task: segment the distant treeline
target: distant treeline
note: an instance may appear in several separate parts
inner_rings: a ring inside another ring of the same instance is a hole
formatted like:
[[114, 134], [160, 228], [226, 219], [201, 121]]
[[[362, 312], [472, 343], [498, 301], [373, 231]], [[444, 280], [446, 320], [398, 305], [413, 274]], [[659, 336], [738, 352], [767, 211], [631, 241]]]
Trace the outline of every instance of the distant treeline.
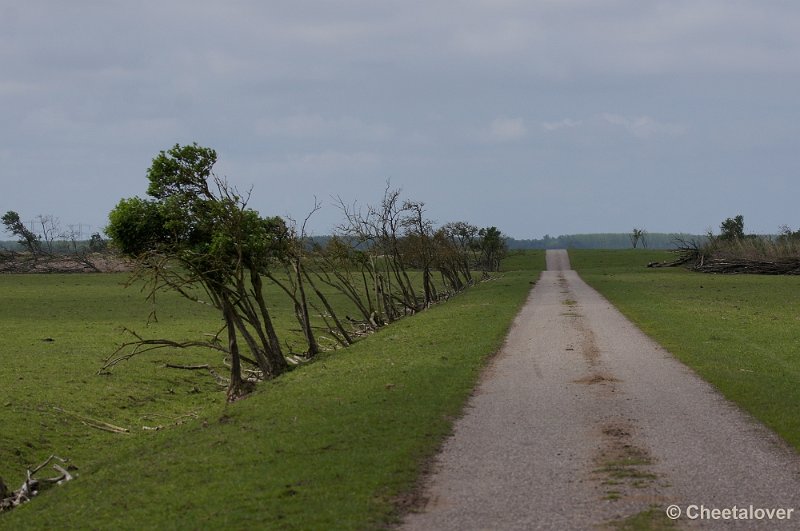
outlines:
[[[73, 253], [77, 251], [81, 251], [92, 250], [92, 240], [76, 240], [72, 241], [64, 240], [54, 240], [49, 243], [48, 251], [54, 254], [66, 254]], [[0, 241], [0, 251], [7, 251], [22, 252], [27, 250], [26, 246], [18, 241], [9, 240], [5, 241]]]
[[[632, 247], [630, 233], [598, 233], [596, 234], [585, 234], [563, 235], [555, 237], [547, 235], [540, 239], [523, 239], [507, 238], [508, 249], [556, 249], [560, 248], [571, 249], [626, 249]], [[681, 241], [689, 242], [694, 241], [701, 243], [706, 240], [706, 236], [695, 235], [684, 233], [646, 233], [644, 237], [645, 242], [639, 241], [637, 247], [643, 247], [642, 242], [649, 249], [673, 249], [679, 246]], [[15, 250], [23, 250], [21, 246], [15, 241], [0, 241], [0, 249]], [[310, 242], [325, 247], [332, 236], [324, 235], [311, 237]], [[79, 247], [88, 246], [89, 241], [84, 242], [77, 242]], [[74, 245], [74, 242], [64, 242], [64, 247]]]
[[[555, 237], [547, 235], [540, 239], [521, 239], [507, 238], [508, 249], [555, 249], [559, 248], [572, 249], [625, 249], [633, 247], [630, 233], [599, 233], [595, 234], [585, 234], [563, 235]], [[638, 242], [637, 247], [646, 247], [652, 249], [673, 249], [679, 246], [681, 241], [704, 241], [707, 237], [683, 233], [646, 233], [643, 238]]]

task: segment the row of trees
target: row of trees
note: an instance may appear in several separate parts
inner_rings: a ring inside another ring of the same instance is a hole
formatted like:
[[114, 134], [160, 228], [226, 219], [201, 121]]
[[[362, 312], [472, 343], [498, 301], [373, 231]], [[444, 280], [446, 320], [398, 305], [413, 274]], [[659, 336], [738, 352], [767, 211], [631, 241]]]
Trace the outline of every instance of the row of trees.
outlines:
[[79, 241], [79, 235], [72, 226], [67, 230], [62, 230], [58, 219], [50, 215], [40, 215], [36, 217], [37, 233], [26, 225], [16, 211], [8, 211], [0, 219], [6, 232], [17, 238], [17, 244], [23, 251], [9, 250], [0, 251], [0, 272], [45, 272], [100, 271], [91, 254], [106, 251], [108, 242], [98, 233], [94, 233], [88, 242]]
[[[243, 376], [243, 364], [255, 366], [261, 378], [272, 378], [290, 368], [275, 327], [270, 302], [265, 299], [265, 283], [272, 282], [289, 297], [306, 344], [305, 356], [315, 356], [320, 350], [313, 322], [317, 316], [325, 322], [325, 328], [343, 347], [352, 343], [357, 330], [375, 330], [405, 315], [413, 314], [475, 283], [473, 270], [496, 271], [506, 248], [504, 238], [495, 227], [480, 229], [464, 222], [450, 223], [438, 228], [425, 216], [424, 203], [402, 199], [400, 192], [387, 186], [381, 204], [362, 207], [339, 200], [344, 220], [325, 245], [316, 245], [306, 236], [305, 226], [318, 204], [301, 224], [275, 217], [263, 217], [248, 206], [250, 193], [242, 194], [212, 172], [218, 156], [214, 150], [196, 145], [176, 146], [157, 155], [147, 173], [149, 198], [123, 198], [110, 214], [107, 232], [120, 251], [137, 262], [135, 277], [148, 280], [150, 298], [162, 290], [173, 290], [194, 301], [210, 304], [221, 312], [225, 327], [210, 340], [178, 343], [169, 339], [140, 339], [122, 346], [133, 351], [111, 359], [110, 364], [147, 348], [204, 346], [225, 352], [230, 361], [229, 400], [246, 393], [250, 384]], [[327, 295], [332, 289], [345, 296], [358, 311], [357, 317], [343, 317]]]
[[9, 211], [0, 218], [6, 232], [17, 238], [17, 243], [24, 251], [37, 256], [49, 254], [65, 254], [74, 253], [85, 248], [93, 252], [103, 252], [107, 246], [107, 242], [98, 231], [93, 233], [88, 241], [81, 241], [81, 234], [71, 224], [67, 229], [63, 229], [58, 218], [51, 215], [37, 215], [34, 222], [36, 231], [26, 226], [17, 212]]

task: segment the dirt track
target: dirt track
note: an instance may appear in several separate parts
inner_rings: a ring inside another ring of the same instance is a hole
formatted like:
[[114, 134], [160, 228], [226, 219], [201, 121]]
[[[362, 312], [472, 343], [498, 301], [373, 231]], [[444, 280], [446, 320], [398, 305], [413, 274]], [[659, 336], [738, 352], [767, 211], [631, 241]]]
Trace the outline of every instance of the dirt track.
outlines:
[[[406, 517], [402, 530], [472, 529], [587, 529], [649, 510], [661, 512], [674, 503], [682, 510], [679, 527], [719, 528], [728, 526], [800, 529], [800, 456], [771, 432], [722, 398], [715, 390], [644, 335], [570, 269], [567, 253], [547, 252], [548, 265], [515, 322], [501, 353], [496, 357], [439, 457], [425, 488], [426, 506]], [[701, 504], [706, 510], [735, 508], [738, 517], [758, 516], [761, 509], [794, 509], [790, 519], [714, 519], [714, 513], [700, 513]], [[687, 510], [693, 515], [706, 515], [706, 519], [688, 519]]]

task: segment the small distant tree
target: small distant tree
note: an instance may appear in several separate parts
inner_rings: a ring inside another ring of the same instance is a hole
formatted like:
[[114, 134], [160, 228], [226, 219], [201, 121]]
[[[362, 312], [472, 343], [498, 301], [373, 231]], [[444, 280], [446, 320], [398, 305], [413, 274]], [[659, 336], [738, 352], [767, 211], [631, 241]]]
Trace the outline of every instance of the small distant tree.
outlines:
[[26, 250], [35, 255], [41, 250], [41, 243], [39, 237], [25, 226], [17, 212], [13, 211], [9, 211], [2, 217], [2, 221], [6, 228], [6, 231], [19, 238], [18, 243], [26, 248]]
[[500, 262], [507, 252], [507, 247], [506, 240], [500, 230], [493, 226], [480, 229], [478, 234], [479, 238], [478, 243], [481, 258], [480, 263], [485, 270], [490, 272], [499, 271]]
[[634, 227], [629, 235], [629, 238], [634, 249], [641, 243], [643, 248], [647, 248], [647, 234], [646, 230]]
[[722, 222], [720, 227], [721, 231], [719, 238], [724, 241], [733, 241], [742, 240], [745, 238], [743, 217], [742, 215], [738, 215], [733, 218], [728, 218]]
[[108, 241], [102, 237], [102, 235], [98, 232], [96, 232], [91, 235], [89, 242], [89, 250], [92, 252], [105, 252], [108, 248]]
[[41, 215], [41, 214], [36, 217], [36, 222], [40, 229], [41, 239], [44, 243], [48, 253], [52, 254], [55, 249], [56, 238], [62, 235], [60, 220], [52, 215]]

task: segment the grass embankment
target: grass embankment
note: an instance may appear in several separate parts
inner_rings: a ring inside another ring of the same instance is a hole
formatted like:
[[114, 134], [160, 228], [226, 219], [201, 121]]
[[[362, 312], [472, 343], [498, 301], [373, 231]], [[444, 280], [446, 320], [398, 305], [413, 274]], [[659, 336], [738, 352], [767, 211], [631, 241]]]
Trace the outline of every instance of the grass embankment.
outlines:
[[[392, 520], [399, 499], [410, 492], [427, 458], [436, 451], [473, 387], [486, 359], [496, 350], [543, 264], [543, 252], [514, 256], [515, 271], [501, 275], [419, 315], [402, 320], [346, 349], [323, 355], [317, 360], [271, 382], [260, 384], [252, 396], [233, 404], [224, 404], [224, 393], [207, 372], [164, 369], [164, 360], [219, 364], [218, 356], [202, 352], [147, 354], [118, 367], [110, 377], [95, 374], [103, 359], [121, 341], [120, 325], [140, 328], [149, 309], [137, 291], [121, 289], [122, 275], [0, 276], [0, 337], [4, 338], [0, 352], [0, 472], [12, 489], [23, 481], [24, 468], [40, 462], [53, 452], [79, 466], [78, 479], [48, 492], [28, 504], [0, 516], [0, 529], [82, 528], [112, 529], [189, 528], [360, 529], [380, 526]], [[147, 329], [148, 336], [165, 335], [191, 336], [214, 329], [220, 321], [213, 312], [179, 299], [165, 296], [160, 302], [160, 322]], [[112, 434], [85, 425], [76, 414], [130, 428], [131, 434]], [[144, 431], [143, 427], [164, 426], [160, 431]]]
[[717, 388], [727, 397], [770, 427], [796, 448], [800, 449], [800, 319], [800, 277], [790, 276], [733, 275], [714, 275], [690, 272], [680, 268], [646, 269], [648, 261], [661, 261], [670, 258], [669, 253], [648, 251], [569, 251], [572, 265], [588, 283], [597, 289], [644, 331]]

